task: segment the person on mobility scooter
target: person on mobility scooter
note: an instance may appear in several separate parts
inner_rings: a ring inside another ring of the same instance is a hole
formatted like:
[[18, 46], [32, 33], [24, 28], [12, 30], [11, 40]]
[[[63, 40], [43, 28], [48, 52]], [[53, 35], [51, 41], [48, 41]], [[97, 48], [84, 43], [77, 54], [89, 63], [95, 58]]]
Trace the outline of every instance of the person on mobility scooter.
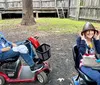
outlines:
[[[47, 44], [42, 44], [41, 46], [37, 39], [33, 37], [29, 37], [27, 40], [20, 42], [19, 42], [16, 44], [6, 40], [3, 34], [2, 33], [1, 31], [0, 33], [0, 85], [4, 85], [6, 81], [7, 82], [9, 83], [26, 82], [32, 82], [37, 80], [42, 84], [43, 84], [47, 83], [48, 79], [48, 75], [50, 72], [50, 66], [48, 62], [45, 61], [47, 60], [51, 57], [50, 50], [50, 46]], [[19, 56], [21, 56], [28, 65], [29, 66], [25, 65], [22, 64], [20, 59]], [[38, 56], [38, 58], [35, 58], [36, 52]]]
[[[32, 52], [33, 55], [30, 55], [26, 46], [25, 45], [17, 46], [17, 44], [11, 42], [6, 40], [3, 34], [1, 32], [0, 35], [0, 61], [3, 61], [9, 58], [21, 56], [24, 60], [30, 67], [30, 68], [32, 71], [33, 72], [34, 72], [42, 68], [43, 67], [42, 64], [40, 64], [36, 65], [33, 60], [33, 59], [35, 55], [33, 51]], [[22, 52], [23, 51], [25, 52]]]
[[[73, 55], [75, 63], [75, 69], [77, 70], [78, 74], [78, 76], [74, 76], [72, 79], [73, 83], [73, 85], [100, 85], [100, 60], [96, 54], [98, 54], [96, 53], [100, 54], [100, 34], [98, 30], [96, 30], [94, 26], [89, 22], [87, 22], [84, 26], [82, 31], [80, 35], [77, 39], [77, 45], [74, 46], [72, 50], [73, 51]], [[92, 62], [88, 60], [91, 59], [92, 61]], [[94, 65], [93, 67], [91, 66]], [[90, 62], [92, 63], [89, 63]]]

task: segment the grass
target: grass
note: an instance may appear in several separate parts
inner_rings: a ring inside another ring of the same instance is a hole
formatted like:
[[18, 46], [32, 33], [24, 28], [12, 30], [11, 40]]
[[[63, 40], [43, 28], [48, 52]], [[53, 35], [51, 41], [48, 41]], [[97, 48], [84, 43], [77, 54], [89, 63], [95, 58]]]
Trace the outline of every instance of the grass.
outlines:
[[0, 20], [0, 29], [15, 28], [16, 28], [16, 24], [17, 26], [21, 21], [21, 19], [6, 19], [4, 20]]
[[[78, 21], [69, 19], [65, 19], [53, 18], [40, 18], [36, 19], [37, 24], [35, 25], [37, 25], [37, 29], [41, 31], [46, 31], [60, 33], [77, 33], [81, 31], [83, 26], [86, 22], [87, 21]], [[17, 26], [15, 25], [18, 25], [21, 21], [21, 19], [7, 19], [5, 20], [0, 20], [0, 28], [12, 28], [13, 26], [13, 28]], [[100, 24], [98, 23], [94, 23], [92, 22], [94, 26], [98, 29], [100, 29]], [[30, 26], [29, 27], [30, 29]]]

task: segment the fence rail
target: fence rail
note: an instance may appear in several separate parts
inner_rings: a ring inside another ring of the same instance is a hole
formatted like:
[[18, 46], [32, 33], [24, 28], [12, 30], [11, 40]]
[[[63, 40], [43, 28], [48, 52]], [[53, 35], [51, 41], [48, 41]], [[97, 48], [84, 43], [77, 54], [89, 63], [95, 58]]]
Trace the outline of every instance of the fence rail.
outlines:
[[[61, 7], [61, 1], [51, 0], [33, 0], [33, 8], [45, 8], [43, 7], [47, 8], [56, 7]], [[1, 1], [0, 4], [0, 8], [3, 9], [8, 9], [13, 8], [13, 9], [17, 7], [18, 8], [22, 8], [22, 1], [20, 0], [18, 1], [9, 1], [5, 2]], [[67, 9], [68, 5], [68, 0], [63, 0], [63, 7], [66, 7]]]

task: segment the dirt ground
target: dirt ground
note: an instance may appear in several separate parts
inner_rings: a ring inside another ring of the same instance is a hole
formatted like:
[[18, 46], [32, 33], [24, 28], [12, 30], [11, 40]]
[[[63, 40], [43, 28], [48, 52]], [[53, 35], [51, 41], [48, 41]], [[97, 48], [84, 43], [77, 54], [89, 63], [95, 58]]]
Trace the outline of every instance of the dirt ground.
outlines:
[[[11, 29], [3, 29], [1, 30], [5, 35], [7, 39], [14, 42], [24, 40], [28, 38], [28, 37], [32, 35], [33, 36], [35, 35], [33, 34], [38, 34], [39, 36], [39, 40], [41, 44], [44, 43], [46, 43], [50, 45], [51, 47], [51, 55], [52, 55], [50, 59], [49, 60], [50, 63], [52, 67], [52, 72], [50, 74], [48, 83], [45, 85], [69, 85], [70, 81], [70, 80], [72, 77], [73, 76], [77, 73], [76, 72], [74, 68], [74, 64], [72, 54], [72, 48], [75, 43], [75, 40], [77, 36], [76, 34], [56, 34], [58, 33], [54, 34], [56, 33], [44, 32], [43, 31], [41, 32], [32, 30], [31, 28], [31, 30], [24, 28], [17, 29], [19, 28], [13, 29], [13, 28]], [[33, 82], [35, 83], [23, 83], [9, 84], [5, 84], [8, 85], [41, 85], [37, 82]], [[62, 81], [58, 80], [61, 79], [62, 79]]]

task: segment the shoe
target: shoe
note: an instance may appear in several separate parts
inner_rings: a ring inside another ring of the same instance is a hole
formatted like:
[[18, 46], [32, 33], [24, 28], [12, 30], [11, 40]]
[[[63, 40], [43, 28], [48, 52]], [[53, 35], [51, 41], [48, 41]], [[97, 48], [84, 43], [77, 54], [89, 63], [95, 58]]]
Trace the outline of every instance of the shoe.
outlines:
[[43, 68], [43, 64], [35, 64], [35, 65], [30, 67], [30, 68], [32, 72], [33, 73], [37, 71], [38, 71]]
[[39, 60], [39, 58], [34, 58], [33, 60], [34, 62], [38, 62]]

